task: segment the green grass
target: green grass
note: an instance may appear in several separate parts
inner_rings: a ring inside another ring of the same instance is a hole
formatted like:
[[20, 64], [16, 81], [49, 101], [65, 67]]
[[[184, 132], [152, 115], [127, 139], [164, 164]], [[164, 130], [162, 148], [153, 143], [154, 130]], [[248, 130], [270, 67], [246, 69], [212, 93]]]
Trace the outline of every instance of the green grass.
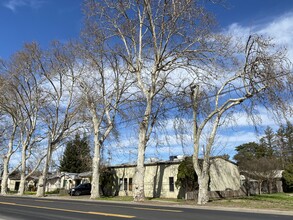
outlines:
[[209, 203], [208, 205], [213, 206], [218, 206], [233, 207], [237, 208], [237, 207], [241, 208], [258, 209], [282, 210], [293, 211], [293, 194], [279, 193], [275, 194], [268, 194], [258, 195], [247, 197], [236, 199], [231, 199], [215, 200]]
[[129, 196], [119, 196], [107, 197], [102, 196], [102, 197], [96, 199], [98, 200], [108, 201], [106, 200], [110, 201], [133, 201], [133, 197]]
[[12, 191], [8, 191], [8, 194], [17, 194], [18, 192], [19, 191], [14, 191], [10, 190]]
[[278, 193], [274, 194], [269, 194], [257, 195], [249, 197], [247, 198], [252, 200], [269, 201], [282, 201], [293, 202], [293, 195], [284, 193]]
[[148, 201], [161, 202], [165, 202], [180, 203], [185, 202], [184, 200], [180, 199], [165, 198], [147, 198]]
[[58, 194], [59, 194], [60, 190], [61, 189], [56, 189], [56, 190], [44, 193], [47, 195]]
[[[119, 201], [124, 201], [128, 202], [133, 201], [133, 197], [131, 196], [120, 196], [104, 197], [103, 196], [97, 199], [97, 200]], [[149, 202], [147, 201], [154, 202], [158, 202], [179, 203], [185, 202], [185, 200], [178, 199], [166, 198], [146, 198], [145, 202]]]
[[36, 191], [25, 191], [24, 194], [27, 195], [36, 195]]

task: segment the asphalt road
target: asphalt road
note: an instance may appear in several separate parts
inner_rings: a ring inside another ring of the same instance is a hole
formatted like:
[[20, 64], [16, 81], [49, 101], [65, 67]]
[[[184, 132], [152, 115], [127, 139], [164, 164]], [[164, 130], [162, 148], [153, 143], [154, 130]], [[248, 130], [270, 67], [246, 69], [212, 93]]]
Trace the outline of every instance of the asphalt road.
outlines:
[[130, 204], [102, 202], [98, 201], [90, 202], [84, 201], [44, 199], [32, 197], [6, 197], [0, 196], [0, 220], [19, 220], [34, 219], [39, 220], [48, 219], [66, 219], [75, 220], [84, 219], [107, 220], [121, 220], [126, 219], [149, 220], [232, 220], [293, 220], [292, 216], [268, 214], [260, 214], [240, 212], [234, 212], [183, 208], [171, 206], [167, 207], [161, 206], [151, 206], [136, 204]]

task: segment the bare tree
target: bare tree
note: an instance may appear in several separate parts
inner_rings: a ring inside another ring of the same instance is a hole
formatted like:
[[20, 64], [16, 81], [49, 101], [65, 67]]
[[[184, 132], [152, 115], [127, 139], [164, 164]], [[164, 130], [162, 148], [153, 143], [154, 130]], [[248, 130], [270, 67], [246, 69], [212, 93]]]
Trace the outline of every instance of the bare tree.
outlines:
[[[1, 185], [1, 194], [6, 196], [7, 192], [7, 183], [9, 174], [9, 165], [11, 157], [16, 151], [19, 147], [15, 147], [14, 142], [16, 138], [17, 128], [18, 127], [17, 122], [17, 107], [14, 101], [14, 97], [13, 90], [10, 90], [10, 84], [8, 79], [6, 78], [7, 74], [7, 68], [6, 64], [2, 61], [1, 76], [1, 88], [0, 86], [1, 94], [0, 102], [1, 116], [1, 122], [2, 120], [1, 127], [1, 139], [2, 145], [7, 145], [3, 149], [3, 169]], [[2, 168], [1, 171], [2, 173]]]
[[122, 111], [121, 106], [130, 98], [126, 93], [131, 83], [129, 79], [129, 73], [126, 72], [122, 61], [118, 56], [107, 49], [106, 38], [98, 29], [92, 27], [88, 24], [83, 33], [82, 38], [83, 40], [77, 49], [79, 57], [80, 65], [83, 69], [83, 74], [79, 76], [78, 80], [80, 85], [82, 104], [83, 102], [85, 112], [89, 115], [94, 136], [94, 154], [92, 162], [92, 181], [91, 200], [100, 197], [100, 177], [100, 169], [102, 148], [105, 147], [105, 143], [114, 129], [115, 129], [115, 120]]
[[36, 43], [29, 44], [25, 44], [24, 49], [18, 52], [12, 57], [11, 61], [7, 63], [6, 70], [6, 79], [8, 83], [6, 88], [9, 92], [5, 92], [10, 96], [3, 96], [4, 100], [2, 100], [2, 106], [11, 117], [14, 122], [14, 126], [10, 140], [7, 160], [13, 151], [13, 144], [15, 137], [16, 128], [19, 130], [17, 139], [21, 148], [21, 178], [19, 190], [20, 195], [24, 194], [25, 182], [30, 173], [26, 176], [26, 162], [33, 150], [36, 143], [38, 142], [39, 138], [36, 133], [36, 129], [39, 107], [41, 104], [41, 94], [40, 89], [41, 79], [40, 74], [41, 70], [37, 64], [37, 58], [40, 54], [40, 51]]
[[[236, 63], [229, 62], [227, 58], [229, 72], [224, 69], [219, 72], [220, 68], [215, 68], [216, 72], [205, 72], [208, 77], [202, 82], [198, 81], [190, 87], [191, 91], [191, 107], [193, 114], [193, 142], [194, 152], [193, 156], [194, 168], [197, 174], [199, 186], [198, 204], [204, 204], [208, 202], [208, 189], [210, 158], [212, 149], [218, 129], [225, 121], [228, 117], [239, 111], [246, 111], [249, 117], [255, 122], [257, 117], [255, 113], [257, 107], [261, 105], [265, 107], [272, 112], [277, 112], [279, 116], [286, 116], [285, 112], [292, 110], [288, 100], [292, 99], [290, 87], [290, 82], [292, 79], [292, 73], [290, 72], [291, 64], [286, 58], [284, 49], [276, 50], [270, 40], [256, 35], [250, 36], [245, 47], [244, 56], [237, 52], [235, 56], [239, 59], [244, 58], [244, 62], [239, 66], [242, 60]], [[199, 163], [200, 152], [203, 154], [203, 164]], [[207, 140], [203, 140], [203, 135], [206, 130], [208, 134]], [[230, 71], [235, 68], [234, 73]], [[235, 107], [240, 105], [240, 109]], [[214, 61], [212, 64], [217, 65]]]
[[[1, 136], [2, 141], [1, 141], [3, 145], [6, 145], [3, 150], [3, 167], [1, 167], [2, 180], [1, 181], [1, 194], [6, 196], [7, 192], [7, 187], [8, 179], [9, 173], [10, 175], [9, 168], [10, 160], [13, 154], [18, 150], [19, 146], [14, 145], [16, 137], [17, 131], [17, 121], [15, 115], [15, 109], [7, 103], [8, 99], [7, 101], [3, 96], [1, 98], [1, 107], [0, 107], [4, 115], [5, 119], [4, 126], [5, 126], [3, 132], [1, 132]], [[3, 91], [2, 95], [6, 93], [2, 90], [0, 91]], [[3, 123], [3, 118], [2, 121]]]
[[48, 171], [51, 161], [53, 152], [71, 132], [73, 132], [76, 121], [74, 120], [78, 109], [74, 97], [74, 93], [76, 81], [75, 76], [77, 74], [75, 68], [75, 57], [70, 46], [61, 44], [58, 42], [54, 42], [50, 51], [49, 50], [44, 58], [39, 60], [39, 64], [43, 72], [45, 82], [43, 87], [42, 87], [44, 95], [44, 103], [40, 112], [40, 119], [42, 122], [42, 128], [46, 138], [45, 162], [44, 163], [42, 174], [39, 179], [37, 192], [36, 196], [41, 197], [45, 195]]
[[156, 1], [152, 0], [136, 1], [110, 0], [96, 1], [90, 0], [86, 2], [88, 19], [92, 21], [92, 25], [101, 31], [103, 35], [108, 37], [110, 47], [117, 52], [126, 63], [128, 71], [134, 76], [136, 83], [136, 92], [144, 109], [140, 116], [138, 138], [138, 152], [137, 163], [134, 180], [134, 201], [143, 201], [145, 198], [144, 192], [145, 156], [145, 151], [159, 115], [160, 107], [164, 105], [164, 94], [167, 84], [171, 85], [175, 80], [177, 75], [173, 74], [176, 69], [187, 69], [192, 70], [191, 66], [198, 65], [192, 61], [204, 59], [205, 39], [209, 34], [209, 29], [211, 25], [211, 20], [209, 15], [197, 1], [185, 0]]

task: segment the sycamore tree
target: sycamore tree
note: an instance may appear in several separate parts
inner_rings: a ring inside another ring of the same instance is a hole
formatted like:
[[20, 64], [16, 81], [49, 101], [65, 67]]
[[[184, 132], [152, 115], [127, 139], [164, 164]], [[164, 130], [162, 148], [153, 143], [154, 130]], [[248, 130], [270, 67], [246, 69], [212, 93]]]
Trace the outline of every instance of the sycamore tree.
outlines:
[[[17, 127], [17, 141], [16, 146], [19, 145], [21, 153], [20, 178], [19, 194], [23, 195], [25, 188], [25, 181], [38, 167], [43, 159], [42, 156], [35, 158], [37, 162], [31, 172], [27, 172], [27, 160], [33, 155], [36, 150], [36, 146], [41, 139], [41, 137], [37, 131], [38, 116], [40, 108], [42, 104], [42, 96], [41, 87], [43, 78], [41, 76], [42, 70], [38, 64], [38, 59], [40, 55], [40, 51], [38, 46], [35, 42], [30, 44], [25, 44], [23, 49], [14, 54], [14, 56], [5, 64], [6, 82], [7, 82], [6, 87], [7, 91], [2, 94], [2, 101], [6, 101], [6, 103], [2, 103], [2, 106], [10, 116], [14, 125], [13, 127], [8, 146], [7, 156], [7, 160], [9, 159], [14, 151], [15, 133]], [[5, 171], [4, 184], [8, 173]], [[5, 170], [6, 170], [7, 163], [5, 166]], [[3, 190], [5, 191], [5, 185]]]
[[45, 52], [38, 61], [38, 63], [43, 71], [44, 83], [42, 89], [44, 96], [44, 101], [41, 109], [40, 110], [39, 117], [41, 122], [41, 126], [40, 128], [45, 137], [45, 141], [43, 142], [45, 159], [44, 160], [42, 174], [39, 178], [37, 192], [36, 196], [41, 197], [45, 196], [45, 190], [47, 181], [47, 177], [52, 158], [53, 153], [76, 128], [74, 127], [76, 123], [75, 117], [78, 111], [78, 103], [74, 98], [74, 94], [76, 82], [76, 76], [79, 72], [75, 68], [75, 57], [72, 48], [69, 43], [65, 45], [58, 42], [53, 42], [51, 48]]
[[[210, 68], [203, 71], [205, 78], [201, 81], [197, 79], [189, 86], [189, 93], [190, 97], [187, 107], [192, 111], [193, 129], [193, 146], [194, 150], [193, 157], [194, 168], [198, 177], [199, 190], [198, 197], [198, 204], [204, 204], [209, 201], [208, 190], [210, 159], [218, 130], [222, 126], [236, 113], [245, 112], [255, 122], [257, 118], [257, 108], [261, 106], [274, 113], [275, 116], [284, 116], [293, 109], [290, 105], [292, 99], [290, 85], [292, 79], [291, 64], [286, 57], [285, 51], [274, 46], [271, 40], [261, 36], [255, 35], [251, 35], [244, 46], [235, 51], [237, 47], [231, 48], [229, 41], [226, 41], [225, 47], [231, 52], [229, 56], [215, 56], [211, 57]], [[181, 94], [188, 95], [188, 87]], [[199, 162], [202, 156], [203, 162]], [[185, 98], [181, 96], [181, 101]]]
[[82, 72], [77, 79], [79, 87], [79, 98], [85, 121], [90, 122], [90, 128], [92, 132], [94, 140], [94, 151], [92, 161], [92, 179], [91, 200], [100, 197], [100, 168], [102, 155], [102, 151], [110, 137], [116, 129], [115, 128], [116, 118], [123, 116], [123, 110], [122, 106], [126, 104], [131, 94], [127, 92], [132, 83], [132, 82], [129, 78], [130, 73], [126, 71], [125, 63], [117, 54], [110, 50], [107, 40], [108, 36], [93, 24], [91, 19], [87, 18], [86, 17], [84, 30], [82, 31], [81, 40], [75, 47], [76, 54], [78, 58], [78, 67]]
[[[9, 170], [10, 160], [14, 153], [19, 149], [19, 145], [14, 143], [18, 142], [17, 141], [18, 131], [18, 108], [15, 102], [11, 102], [15, 97], [13, 92], [10, 88], [9, 84], [9, 80], [5, 77], [5, 73], [1, 72], [1, 96], [0, 100], [1, 122], [1, 157], [2, 161], [1, 165], [2, 165], [0, 172], [1, 178], [1, 195], [6, 195], [7, 191], [8, 177], [14, 170]], [[16, 166], [17, 169], [20, 166]]]
[[[205, 59], [204, 52], [212, 48], [206, 48], [206, 41], [209, 37], [212, 21], [209, 15], [202, 6], [199, 1], [187, 0], [172, 0], [164, 1], [146, 0], [142, 1], [106, 0], [99, 1], [91, 0], [85, 1], [87, 15], [93, 27], [101, 32], [106, 38], [109, 48], [118, 55], [125, 62], [127, 70], [133, 77], [135, 85], [132, 90], [137, 98], [137, 109], [143, 110], [138, 113], [139, 122], [138, 129], [137, 163], [134, 180], [134, 191], [133, 196], [135, 201], [143, 201], [145, 198], [144, 190], [145, 160], [145, 152], [162, 108], [167, 102], [166, 96], [172, 95], [167, 88], [177, 81], [177, 75], [176, 70], [183, 70], [184, 74], [187, 74], [187, 70], [193, 71], [193, 67], [200, 63], [201, 60]], [[200, 62], [193, 62], [196, 60]]]
[[[176, 101], [180, 101], [180, 108], [184, 107], [183, 100], [188, 101], [187, 107], [193, 118], [193, 165], [198, 178], [199, 187], [198, 204], [203, 204], [208, 201], [209, 163], [218, 128], [234, 113], [238, 111], [246, 111], [254, 122], [256, 118], [255, 107], [262, 103], [268, 109], [274, 109], [277, 116], [282, 114], [291, 107], [284, 101], [293, 99], [288, 89], [292, 75], [290, 71], [291, 66], [287, 59], [283, 50], [276, 49], [270, 40], [256, 35], [250, 36], [246, 43], [241, 46], [241, 41], [234, 43], [233, 38], [212, 32], [213, 22], [210, 15], [199, 1], [190, 0], [178, 1], [180, 0], [160, 1], [149, 0], [139, 1], [105, 0], [99, 1], [89, 0], [85, 2], [87, 15], [92, 27], [106, 37], [108, 48], [118, 54], [125, 63], [128, 71], [134, 79], [139, 108], [144, 110], [139, 116], [138, 137], [138, 153], [134, 181], [134, 201], [144, 201], [145, 152], [155, 126], [160, 117], [162, 106], [170, 106], [169, 100], [170, 96]], [[199, 163], [201, 152], [203, 156], [203, 163]]]

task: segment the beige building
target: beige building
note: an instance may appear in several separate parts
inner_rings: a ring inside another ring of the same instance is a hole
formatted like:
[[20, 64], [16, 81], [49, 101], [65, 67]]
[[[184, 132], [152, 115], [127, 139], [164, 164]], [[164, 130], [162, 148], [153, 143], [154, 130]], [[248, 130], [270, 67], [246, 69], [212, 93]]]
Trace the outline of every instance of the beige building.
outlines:
[[[168, 161], [170, 162], [160, 162], [150, 163], [145, 165], [146, 168], [144, 181], [145, 185], [145, 196], [149, 197], [172, 198], [177, 198], [179, 191], [175, 186], [175, 182], [177, 178], [178, 169], [180, 162]], [[133, 179], [135, 172], [135, 165], [122, 165], [120, 166], [114, 166], [110, 167], [114, 170], [119, 182], [118, 186], [119, 196], [133, 196]]]
[[[185, 198], [185, 192], [174, 185], [177, 179], [178, 168], [181, 161], [177, 160], [178, 161], [155, 162], [146, 164], [145, 177], [144, 184], [145, 182], [145, 196], [155, 198]], [[237, 165], [227, 160], [220, 158], [213, 158], [211, 162], [210, 173], [210, 191], [240, 190], [240, 176], [239, 171]], [[133, 180], [135, 172], [135, 165], [121, 165], [119, 166], [112, 166], [111, 169], [113, 169], [117, 179], [118, 179], [119, 183], [116, 190], [119, 196], [133, 196]]]
[[239, 190], [241, 186], [241, 182], [240, 173], [237, 165], [234, 163], [230, 161], [217, 157], [219, 158], [214, 158], [211, 160], [210, 171], [210, 183], [209, 188], [210, 186], [210, 191], [220, 191], [235, 190]]
[[47, 182], [46, 189], [47, 192], [51, 192], [59, 189], [63, 189], [68, 190], [82, 183], [85, 183], [90, 182], [90, 179], [89, 179], [92, 174], [91, 172], [79, 173], [74, 173], [64, 172], [60, 172], [62, 173], [57, 173], [49, 175]]
[[[20, 183], [20, 172], [16, 171], [15, 172], [9, 175], [7, 182], [7, 189], [10, 191], [16, 191], [16, 193], [19, 189]], [[34, 191], [36, 188], [36, 184], [38, 180], [38, 177], [34, 176], [29, 176], [31, 177], [28, 177], [25, 183], [25, 190], [28, 191]], [[0, 178], [0, 186], [1, 188], [1, 184], [2, 178]]]
[[[176, 188], [175, 183], [177, 179], [178, 169], [182, 159], [175, 159], [173, 157], [171, 161], [156, 161], [145, 164], [146, 169], [144, 181], [145, 185], [145, 196], [153, 198], [187, 198], [185, 189]], [[240, 176], [237, 165], [230, 161], [219, 158], [214, 158], [211, 160], [210, 173], [210, 183], [209, 188], [211, 192], [215, 192], [231, 190], [240, 190]], [[109, 167], [109, 168], [114, 176], [113, 186], [109, 189], [112, 195], [127, 196], [133, 196], [133, 180], [135, 173], [135, 165], [118, 165]], [[46, 187], [46, 192], [54, 191], [60, 189], [67, 190], [81, 183], [90, 182], [92, 174], [92, 172], [79, 173], [72, 173], [63, 172], [59, 173], [56, 173], [49, 175]], [[9, 176], [8, 187], [11, 191], [17, 191], [18, 189], [20, 180], [19, 173]], [[26, 184], [26, 190], [35, 190], [38, 177], [29, 178]]]

